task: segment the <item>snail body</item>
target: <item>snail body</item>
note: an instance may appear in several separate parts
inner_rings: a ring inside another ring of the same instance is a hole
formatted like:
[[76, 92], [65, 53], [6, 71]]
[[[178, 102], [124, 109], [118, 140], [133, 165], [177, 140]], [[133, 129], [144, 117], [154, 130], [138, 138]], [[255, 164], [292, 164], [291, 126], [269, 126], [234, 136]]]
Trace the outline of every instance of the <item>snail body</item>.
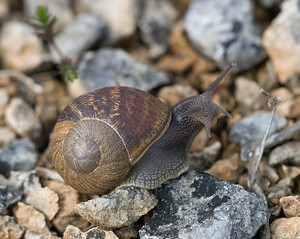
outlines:
[[63, 177], [65, 181], [81, 193], [104, 195], [119, 186], [133, 186], [151, 189], [156, 187], [170, 178], [175, 178], [188, 169], [187, 155], [190, 145], [197, 133], [205, 126], [209, 138], [210, 136], [210, 125], [220, 112], [232, 118], [229, 113], [211, 101], [213, 91], [232, 66], [225, 70], [203, 94], [187, 98], [170, 108], [155, 97], [147, 93], [133, 88], [116, 86], [103, 88], [80, 96], [64, 109], [58, 120], [54, 130], [51, 143], [52, 151], [52, 159], [59, 174]]

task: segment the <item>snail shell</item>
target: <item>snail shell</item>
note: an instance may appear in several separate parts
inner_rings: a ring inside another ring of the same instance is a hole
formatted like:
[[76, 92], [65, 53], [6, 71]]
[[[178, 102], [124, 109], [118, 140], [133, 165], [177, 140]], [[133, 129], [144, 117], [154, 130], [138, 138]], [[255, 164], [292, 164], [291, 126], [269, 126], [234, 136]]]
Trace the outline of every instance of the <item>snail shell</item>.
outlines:
[[169, 126], [171, 118], [171, 112], [170, 108], [155, 97], [145, 92], [136, 89], [125, 87], [108, 87], [80, 96], [64, 109], [54, 129], [51, 145], [52, 145], [52, 157], [56, 169], [66, 182], [80, 192], [91, 194], [103, 194], [108, 193], [124, 181], [128, 175], [132, 167], [143, 155], [146, 151], [156, 140], [162, 136]]

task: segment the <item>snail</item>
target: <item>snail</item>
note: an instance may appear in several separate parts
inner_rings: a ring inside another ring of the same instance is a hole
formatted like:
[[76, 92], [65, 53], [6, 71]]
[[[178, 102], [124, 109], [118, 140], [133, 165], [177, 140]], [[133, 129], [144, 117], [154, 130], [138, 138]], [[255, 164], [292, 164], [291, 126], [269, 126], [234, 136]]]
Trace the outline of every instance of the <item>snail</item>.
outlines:
[[127, 87], [115, 86], [103, 88], [80, 96], [63, 110], [54, 128], [51, 144], [52, 148], [52, 158], [56, 169], [66, 182], [81, 193], [104, 195], [118, 187], [131, 186], [153, 189], [169, 179], [177, 177], [188, 169], [187, 157], [191, 143], [198, 132], [205, 126], [207, 134], [210, 138], [210, 125], [215, 121], [217, 116], [222, 113], [232, 119], [230, 114], [212, 101], [212, 95], [216, 87], [235, 64], [231, 63], [203, 94], [186, 98], [171, 108], [154, 96], [140, 90]]

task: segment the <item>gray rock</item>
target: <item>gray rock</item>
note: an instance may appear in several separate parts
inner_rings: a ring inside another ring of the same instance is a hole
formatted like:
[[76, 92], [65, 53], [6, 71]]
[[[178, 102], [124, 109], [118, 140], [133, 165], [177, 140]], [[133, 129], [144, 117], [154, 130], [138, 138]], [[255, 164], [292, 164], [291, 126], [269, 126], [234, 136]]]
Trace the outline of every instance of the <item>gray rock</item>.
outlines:
[[80, 203], [74, 207], [75, 212], [80, 215], [87, 220], [100, 228], [105, 230], [127, 226], [138, 220], [142, 216], [152, 209], [157, 205], [157, 200], [154, 195], [145, 189], [133, 188], [121, 188], [112, 192], [111, 194], [100, 197], [84, 202]]
[[181, 238], [199, 238], [203, 239], [210, 238], [234, 239], [247, 238], [253, 238], [259, 228], [263, 225], [268, 222], [269, 212], [262, 199], [257, 198], [255, 194], [247, 192], [239, 185], [231, 184], [213, 177], [208, 174], [196, 172], [190, 172], [190, 175], [180, 177], [179, 179], [171, 180], [156, 190], [156, 196], [159, 202], [154, 212], [153, 217], [149, 219], [139, 232], [141, 238], [144, 239], [156, 238], [154, 239]]
[[219, 67], [224, 68], [234, 61], [238, 63], [238, 64], [235, 70], [239, 71], [248, 69], [259, 63], [264, 59], [266, 55], [261, 43], [261, 31], [259, 25], [255, 23], [254, 10], [254, 2], [251, 0], [217, 0], [213, 1], [209, 0], [197, 0], [190, 4], [185, 17], [185, 30], [187, 33], [189, 39], [195, 48], [200, 52], [215, 61]]
[[279, 203], [280, 198], [287, 196], [292, 195], [292, 192], [290, 188], [289, 187], [279, 186], [273, 186], [268, 189], [266, 193], [266, 197], [269, 205], [272, 206], [278, 205]]
[[22, 194], [23, 193], [19, 190], [18, 190], [12, 186], [0, 181], [0, 212], [1, 212], [9, 206], [21, 200]]
[[141, 90], [148, 91], [160, 85], [168, 83], [169, 80], [166, 74], [160, 71], [155, 70], [150, 67], [135, 60], [122, 49], [115, 49], [105, 48], [93, 53], [87, 54], [81, 62], [79, 66], [79, 73], [82, 90], [84, 93], [108, 86], [116, 85], [133, 87]]
[[38, 157], [37, 151], [35, 145], [28, 139], [20, 139], [15, 142], [12, 146], [5, 148], [0, 151], [0, 173], [7, 177], [11, 176], [10, 175], [10, 171], [14, 170], [15, 171], [28, 171], [32, 169], [35, 165], [37, 161]]
[[178, 13], [171, 3], [167, 0], [155, 0], [151, 1], [145, 1], [145, 5], [144, 13], [139, 21], [138, 25], [140, 30], [142, 40], [150, 47], [149, 56], [152, 58], [158, 58], [167, 51], [168, 47], [168, 41], [170, 29], [178, 15]]
[[[241, 146], [248, 144], [259, 139], [262, 139], [267, 129], [268, 124], [271, 117], [271, 112], [267, 112], [259, 111], [245, 118], [233, 126], [230, 132], [229, 137], [230, 141], [237, 143]], [[269, 136], [270, 136], [281, 129], [287, 125], [287, 121], [285, 117], [280, 115], [276, 114], [275, 115], [270, 131]]]
[[295, 141], [293, 142], [289, 142], [279, 146], [272, 150], [272, 151], [270, 154], [269, 160], [269, 164], [274, 166], [277, 165], [289, 162], [291, 162], [296, 165], [300, 166], [300, 141]]
[[89, 14], [82, 14], [75, 17], [71, 23], [71, 24], [66, 27], [56, 38], [56, 43], [58, 47], [65, 56], [72, 58], [76, 60], [80, 57], [82, 53], [91, 47], [95, 42], [100, 41], [103, 37], [105, 28], [105, 24], [103, 20], [99, 17], [95, 15]]

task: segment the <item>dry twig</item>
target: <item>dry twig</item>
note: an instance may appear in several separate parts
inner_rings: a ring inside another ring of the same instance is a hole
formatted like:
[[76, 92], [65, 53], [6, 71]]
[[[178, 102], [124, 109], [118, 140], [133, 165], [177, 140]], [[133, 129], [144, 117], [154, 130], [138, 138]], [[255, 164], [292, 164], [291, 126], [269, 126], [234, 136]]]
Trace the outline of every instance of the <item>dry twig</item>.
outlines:
[[[253, 155], [249, 162], [248, 177], [248, 186], [250, 190], [254, 192], [258, 196], [263, 199], [266, 205], [267, 205], [267, 201], [262, 189], [260, 179], [259, 171], [259, 167], [265, 147], [266, 141], [268, 137], [273, 120], [275, 115], [276, 107], [277, 102], [283, 101], [281, 99], [270, 93], [265, 91], [262, 88], [260, 92], [264, 95], [268, 97], [268, 106], [273, 106], [271, 117], [265, 134], [260, 144], [256, 142]], [[263, 238], [270, 238], [270, 236], [269, 225], [267, 224], [264, 228], [262, 234], [263, 232]]]

